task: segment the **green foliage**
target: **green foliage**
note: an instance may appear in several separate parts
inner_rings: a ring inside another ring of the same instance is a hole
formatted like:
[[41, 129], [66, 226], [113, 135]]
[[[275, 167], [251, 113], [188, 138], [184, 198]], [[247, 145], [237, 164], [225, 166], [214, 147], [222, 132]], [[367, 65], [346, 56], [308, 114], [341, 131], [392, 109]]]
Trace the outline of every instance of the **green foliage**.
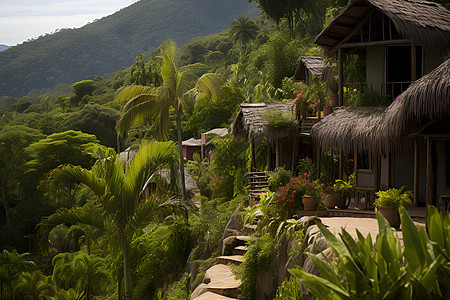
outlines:
[[121, 114], [117, 110], [96, 104], [92, 105], [87, 105], [80, 111], [71, 114], [63, 121], [63, 128], [67, 130], [78, 130], [90, 134], [94, 134], [103, 145], [114, 148], [117, 144], [117, 138], [114, 130], [116, 122]]
[[29, 260], [28, 261], [29, 253], [25, 253], [19, 254], [16, 250], [10, 251], [4, 250], [0, 254], [0, 297], [3, 298], [3, 296], [9, 296], [10, 299], [14, 299], [14, 286], [19, 279], [22, 272], [30, 271], [35, 268], [35, 263]]
[[268, 175], [269, 177], [268, 181], [271, 191], [275, 191], [279, 188], [289, 183], [289, 181], [292, 177], [292, 171], [288, 170], [285, 170], [284, 167], [278, 167], [273, 171], [268, 171]]
[[279, 110], [275, 109], [271, 109], [273, 110], [268, 110], [264, 113], [264, 117], [267, 121], [269, 127], [280, 130], [291, 130], [295, 129], [297, 124], [295, 118], [295, 117], [292, 112], [283, 112]]
[[71, 289], [67, 290], [59, 290], [57, 294], [54, 296], [49, 298], [52, 300], [80, 300], [84, 299], [84, 294], [78, 294], [74, 289]]
[[193, 260], [204, 260], [214, 256], [218, 255], [218, 248], [217, 246], [223, 234], [226, 225], [234, 211], [248, 198], [245, 196], [238, 196], [227, 202], [220, 202], [220, 199], [214, 199], [210, 200], [202, 198], [200, 213], [189, 215], [189, 221], [194, 242], [196, 246], [192, 253]]
[[109, 233], [109, 238], [112, 244], [120, 246], [123, 257], [125, 295], [129, 295], [132, 291], [131, 265], [129, 251], [132, 238], [138, 229], [144, 227], [152, 220], [161, 198], [154, 194], [147, 198], [141, 194], [152, 175], [164, 168], [169, 168], [172, 174], [176, 174], [177, 155], [174, 143], [164, 143], [153, 142], [143, 144], [138, 152], [124, 169], [119, 156], [112, 149], [96, 148], [93, 153], [99, 158], [90, 171], [79, 166], [68, 165], [60, 167], [53, 175], [51, 179], [50, 187], [53, 188], [73, 182], [80, 182], [95, 194], [97, 202], [88, 204], [80, 208], [62, 209], [49, 217], [43, 219], [39, 225], [39, 241], [44, 253], [48, 248], [48, 236], [51, 230], [58, 225], [65, 223], [85, 224]]
[[88, 167], [92, 165], [94, 161], [93, 157], [87, 152], [88, 149], [99, 142], [94, 135], [87, 134], [79, 131], [70, 130], [63, 132], [53, 134], [32, 144], [26, 148], [27, 153], [30, 155], [31, 159], [27, 164], [31, 172], [37, 175], [38, 178], [53, 169], [54, 169], [63, 164], [70, 164], [79, 165], [83, 167]]
[[285, 279], [282, 284], [278, 287], [275, 298], [273, 299], [278, 300], [302, 300], [302, 285], [301, 281], [294, 276], [290, 276], [290, 277]]
[[92, 95], [96, 89], [97, 87], [96, 82], [92, 80], [82, 80], [84, 81], [77, 82], [72, 85], [73, 91], [76, 96], [81, 99], [82, 98], [86, 95]]
[[263, 231], [265, 226], [268, 225], [269, 219], [270, 221], [272, 203], [274, 199], [274, 193], [268, 191], [265, 193], [261, 194], [260, 198], [259, 203], [255, 204], [251, 206], [244, 207], [243, 216], [244, 214], [243, 223], [245, 227], [245, 224], [253, 225], [255, 221], [259, 221], [258, 230]]
[[192, 242], [189, 225], [183, 221], [176, 218], [172, 224], [163, 224], [157, 227], [151, 225], [143, 230], [142, 234], [132, 243], [132, 255], [135, 259], [133, 265], [134, 275], [136, 285], [134, 290], [134, 294], [137, 299], [144, 299], [156, 296], [157, 290], [164, 287], [179, 278], [185, 266], [187, 258], [192, 248]]
[[189, 276], [185, 273], [186, 274], [182, 274], [182, 276], [179, 280], [174, 282], [170, 284], [166, 291], [164, 295], [164, 299], [169, 300], [190, 299], [189, 286]]
[[238, 268], [238, 272], [237, 276], [241, 281], [241, 290], [243, 299], [255, 299], [258, 276], [262, 275], [265, 272], [270, 270], [277, 252], [276, 241], [269, 233], [256, 240], [255, 244], [248, 245], [247, 251], [244, 255], [244, 261]]
[[89, 75], [102, 75], [128, 67], [133, 61], [137, 53], [155, 50], [165, 38], [171, 37], [181, 45], [189, 42], [192, 38], [223, 30], [229, 25], [233, 18], [240, 14], [253, 16], [257, 15], [258, 10], [254, 9], [255, 5], [242, 0], [216, 1], [178, 1], [171, 2], [156, 0], [150, 1], [138, 1], [114, 14], [96, 21], [78, 29], [62, 29], [52, 34], [42, 36], [37, 39], [28, 41], [7, 51], [0, 52], [0, 63], [2, 67], [0, 71], [0, 95], [23, 96], [33, 89], [51, 88], [60, 83], [70, 84], [80, 80]]
[[243, 16], [238, 16], [230, 25], [229, 33], [230, 37], [235, 43], [239, 43], [242, 45], [246, 45], [251, 41], [256, 38], [259, 28], [249, 17]]
[[336, 191], [340, 191], [342, 195], [343, 196], [348, 197], [352, 197], [354, 194], [356, 184], [355, 179], [355, 173], [352, 173], [348, 178], [347, 180], [339, 179], [336, 180], [334, 186], [334, 190]]
[[217, 192], [222, 193], [230, 193], [230, 188], [233, 193], [232, 196], [244, 192], [244, 184], [245, 180], [244, 175], [246, 173], [248, 158], [248, 144], [229, 138], [223, 138], [221, 139], [216, 139], [215, 142], [214, 159], [211, 165], [211, 170], [213, 175], [216, 175], [217, 182], [224, 180], [226, 186], [217, 188]]
[[407, 187], [403, 185], [400, 189], [392, 188], [385, 191], [379, 191], [375, 193], [377, 197], [375, 200], [375, 206], [389, 206], [393, 207], [408, 206], [412, 204], [413, 191], [403, 191]]
[[308, 289], [315, 296], [321, 299], [445, 299], [450, 287], [447, 279], [450, 274], [449, 261], [449, 233], [450, 219], [448, 213], [439, 214], [434, 207], [428, 207], [428, 226], [430, 237], [426, 232], [424, 227], [417, 227], [404, 208], [400, 207], [400, 212], [404, 246], [401, 245], [396, 233], [381, 215], [377, 213], [379, 232], [376, 238], [374, 248], [371, 236], [364, 237], [357, 230], [358, 240], [354, 239], [343, 229], [339, 239], [319, 223], [320, 230], [335, 254], [335, 258], [327, 262], [321, 260], [314, 255], [308, 254], [322, 276], [318, 277], [297, 269], [291, 271]]
[[42, 299], [47, 299], [55, 294], [55, 288], [51, 280], [51, 276], [44, 276], [40, 270], [37, 270], [31, 273], [27, 272], [21, 274], [19, 281], [14, 288], [14, 295], [15, 299], [31, 299], [35, 300]]
[[308, 178], [315, 179], [317, 170], [316, 166], [313, 161], [310, 157], [306, 157], [298, 160], [297, 165], [297, 169], [298, 173], [308, 177]]

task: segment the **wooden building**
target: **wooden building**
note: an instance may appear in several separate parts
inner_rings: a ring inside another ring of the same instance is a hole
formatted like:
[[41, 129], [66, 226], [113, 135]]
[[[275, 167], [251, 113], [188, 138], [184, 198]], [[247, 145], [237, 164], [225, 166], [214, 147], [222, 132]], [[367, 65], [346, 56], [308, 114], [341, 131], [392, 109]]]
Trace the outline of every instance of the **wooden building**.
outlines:
[[[295, 119], [295, 101], [287, 102], [241, 104], [240, 109], [236, 117], [231, 126], [232, 133], [235, 137], [250, 141], [252, 152], [252, 170], [256, 165], [255, 156], [257, 155], [255, 150], [258, 143], [265, 141], [267, 142], [267, 148], [268, 168], [271, 170], [282, 166], [289, 170], [295, 168], [296, 158], [295, 154], [297, 151], [297, 123]], [[271, 127], [265, 115], [270, 111], [276, 111], [282, 114], [287, 115], [292, 117], [292, 122], [291, 126], [285, 127]]]
[[[365, 84], [373, 90], [388, 95], [393, 99], [408, 88], [411, 83], [428, 73], [439, 65], [450, 46], [450, 12], [439, 4], [422, 0], [354, 0], [316, 37], [315, 43], [325, 49], [327, 56], [335, 56], [338, 60], [339, 86], [339, 101], [340, 105], [344, 104], [345, 91], [352, 90], [355, 85], [347, 80], [348, 76], [344, 72], [344, 64], [349, 55], [358, 55], [365, 66], [365, 82], [359, 82], [355, 84]], [[345, 90], [344, 87], [352, 87]]]
[[363, 207], [367, 207], [369, 203], [373, 203], [375, 191], [392, 187], [406, 186], [414, 191], [416, 205], [435, 204], [439, 196], [450, 195], [450, 58], [437, 68], [412, 84], [409, 88], [396, 98], [388, 108], [370, 107], [342, 107], [313, 126], [311, 133], [322, 149], [340, 149], [345, 153], [350, 153], [354, 155], [355, 161], [357, 201]]
[[312, 77], [314, 75], [321, 76], [325, 68], [324, 58], [317, 56], [300, 56], [297, 68], [293, 78], [296, 81], [302, 81], [308, 85], [311, 83]]

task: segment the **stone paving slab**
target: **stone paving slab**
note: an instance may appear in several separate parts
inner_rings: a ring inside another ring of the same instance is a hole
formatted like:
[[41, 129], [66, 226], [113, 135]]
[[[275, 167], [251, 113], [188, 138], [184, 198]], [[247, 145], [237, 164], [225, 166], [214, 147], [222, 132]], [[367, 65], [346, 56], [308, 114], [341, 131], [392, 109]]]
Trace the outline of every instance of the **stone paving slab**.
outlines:
[[194, 299], [197, 300], [226, 300], [235, 299], [237, 298], [233, 298], [224, 296], [214, 293], [211, 292], [207, 292], [196, 298]]
[[[374, 240], [379, 231], [378, 230], [378, 223], [376, 219], [372, 218], [363, 218], [341, 217], [320, 217], [323, 224], [327, 225], [329, 230], [337, 235], [341, 232], [343, 227], [352, 237], [357, 238], [356, 229], [358, 229], [361, 233], [365, 237], [370, 233], [373, 241]], [[397, 234], [400, 239], [402, 239], [402, 234], [401, 230], [397, 230]], [[426, 226], [423, 223], [415, 222], [415, 224], [421, 226]]]

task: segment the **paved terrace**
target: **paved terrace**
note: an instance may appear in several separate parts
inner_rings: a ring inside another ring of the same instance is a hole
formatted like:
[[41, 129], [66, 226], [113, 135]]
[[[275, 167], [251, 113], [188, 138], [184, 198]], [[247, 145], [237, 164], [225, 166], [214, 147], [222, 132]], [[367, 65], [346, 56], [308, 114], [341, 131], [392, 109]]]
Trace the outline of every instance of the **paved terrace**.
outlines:
[[[351, 217], [347, 216], [319, 216], [323, 223], [328, 226], [328, 229], [336, 235], [341, 232], [341, 228], [343, 228], [356, 239], [356, 230], [357, 229], [361, 232], [363, 236], [367, 236], [370, 232], [373, 240], [378, 233], [378, 224], [374, 211], [364, 211], [360, 210], [355, 212], [355, 209], [334, 209], [329, 211], [329, 215], [337, 214], [341, 214], [355, 215]], [[417, 225], [425, 226], [426, 214], [425, 208], [419, 207], [409, 207], [407, 209], [412, 218]], [[397, 232], [399, 238], [402, 239], [402, 234], [401, 229]]]

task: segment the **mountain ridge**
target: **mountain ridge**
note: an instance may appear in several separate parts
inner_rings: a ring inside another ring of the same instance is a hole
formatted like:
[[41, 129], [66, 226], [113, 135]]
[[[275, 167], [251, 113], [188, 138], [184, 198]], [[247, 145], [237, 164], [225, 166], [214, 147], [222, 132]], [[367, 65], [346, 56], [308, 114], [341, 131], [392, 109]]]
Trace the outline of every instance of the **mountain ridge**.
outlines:
[[145, 51], [156, 49], [165, 40], [172, 37], [180, 47], [193, 38], [224, 30], [239, 15], [246, 15], [255, 16], [258, 12], [254, 4], [241, 0], [141, 0], [108, 16], [95, 21], [77, 29], [62, 29], [55, 33], [43, 36], [11, 48], [0, 53], [0, 96], [11, 96], [20, 97], [25, 95], [33, 89], [40, 90], [47, 88], [51, 88], [60, 83], [72, 83], [80, 80], [89, 75], [102, 75], [124, 69], [132, 64], [135, 57]]

